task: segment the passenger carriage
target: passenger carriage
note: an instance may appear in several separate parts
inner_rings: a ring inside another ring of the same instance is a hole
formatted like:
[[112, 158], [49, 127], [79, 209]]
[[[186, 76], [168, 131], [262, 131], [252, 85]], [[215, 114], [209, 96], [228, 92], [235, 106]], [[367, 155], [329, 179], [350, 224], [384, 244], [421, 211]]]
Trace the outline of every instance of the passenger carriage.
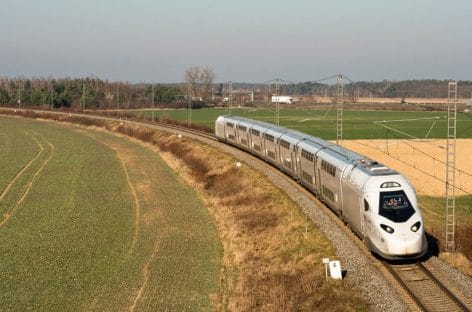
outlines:
[[418, 207], [415, 191], [408, 181], [399, 173], [377, 162], [342, 147], [303, 133], [266, 123], [234, 116], [219, 116], [215, 123], [215, 134], [219, 139], [249, 151], [285, 171], [310, 190], [346, 222], [358, 236], [362, 238], [372, 251], [388, 259], [419, 258], [427, 251], [427, 243], [421, 213]]

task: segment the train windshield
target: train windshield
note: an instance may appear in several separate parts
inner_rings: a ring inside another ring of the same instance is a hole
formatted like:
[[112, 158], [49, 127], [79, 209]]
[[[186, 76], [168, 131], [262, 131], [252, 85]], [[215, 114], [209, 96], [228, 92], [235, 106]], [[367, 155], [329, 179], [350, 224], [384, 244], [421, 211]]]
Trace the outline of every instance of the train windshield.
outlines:
[[380, 203], [379, 214], [384, 217], [394, 222], [404, 222], [408, 220], [415, 212], [408, 199], [405, 193], [401, 190], [402, 191], [384, 192], [380, 192]]

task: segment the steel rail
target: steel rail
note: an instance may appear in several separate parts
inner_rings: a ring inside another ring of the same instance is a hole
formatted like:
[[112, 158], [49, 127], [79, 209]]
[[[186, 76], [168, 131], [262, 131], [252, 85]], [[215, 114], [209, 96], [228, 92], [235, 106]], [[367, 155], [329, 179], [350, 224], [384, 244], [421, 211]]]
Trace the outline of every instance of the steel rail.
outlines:
[[[457, 308], [457, 311], [471, 311], [467, 305], [461, 301], [458, 297], [439, 281], [430, 270], [429, 270], [420, 262], [414, 263], [405, 268], [405, 266], [398, 266], [386, 262], [382, 262], [383, 265], [410, 297], [420, 310], [425, 311], [454, 311], [453, 307]], [[414, 271], [413, 274], [403, 276], [397, 271], [401, 270], [408, 271]], [[422, 295], [416, 291], [420, 289], [423, 291], [427, 290], [427, 295], [420, 296]], [[415, 273], [422, 272], [422, 276], [418, 277], [412, 277]], [[444, 299], [449, 300], [447, 303]], [[442, 300], [442, 302], [438, 302], [438, 300]]]

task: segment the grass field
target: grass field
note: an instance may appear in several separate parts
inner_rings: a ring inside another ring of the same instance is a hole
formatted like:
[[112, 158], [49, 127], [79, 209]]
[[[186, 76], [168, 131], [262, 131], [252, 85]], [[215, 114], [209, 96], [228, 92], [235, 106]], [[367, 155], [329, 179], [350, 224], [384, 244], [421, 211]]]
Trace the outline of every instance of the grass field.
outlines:
[[168, 310], [209, 310], [212, 304], [210, 295], [217, 291], [222, 248], [211, 218], [193, 190], [189, 187], [151, 150], [106, 133], [26, 119], [0, 117], [0, 295], [0, 311], [53, 310], [151, 310], [158, 306]]
[[[410, 138], [409, 136], [420, 138], [446, 138], [447, 112], [422, 112], [388, 111], [354, 111], [344, 110], [343, 117], [343, 139], [383, 139], [387, 136], [391, 138]], [[336, 139], [336, 109], [325, 110], [280, 109], [280, 125], [294, 129], [325, 139]], [[215, 120], [218, 115], [229, 113], [226, 109], [216, 108], [208, 109], [193, 109], [191, 113], [192, 123], [205, 126], [213, 129]], [[235, 115], [273, 123], [277, 122], [275, 112], [262, 108], [234, 108], [231, 113]], [[472, 138], [472, 113], [459, 113], [457, 117], [457, 138]], [[187, 122], [189, 115], [188, 110], [182, 109], [180, 110], [155, 110], [155, 118], [168, 118]], [[150, 119], [152, 112], [148, 111], [126, 111]]]

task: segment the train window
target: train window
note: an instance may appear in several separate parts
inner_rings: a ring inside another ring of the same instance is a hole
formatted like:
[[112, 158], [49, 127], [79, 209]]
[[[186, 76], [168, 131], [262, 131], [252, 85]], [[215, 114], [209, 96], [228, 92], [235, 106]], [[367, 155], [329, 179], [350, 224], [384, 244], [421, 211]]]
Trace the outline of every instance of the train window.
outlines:
[[260, 131], [259, 131], [255, 129], [251, 129], [251, 132], [252, 134], [257, 136], [260, 137]]
[[313, 184], [313, 180], [312, 176], [308, 173], [304, 171], [302, 171], [302, 176], [303, 180], [311, 184]]
[[369, 211], [370, 208], [368, 203], [364, 198], [364, 211]]
[[322, 161], [321, 166], [322, 170], [323, 170], [334, 177], [335, 177], [336, 173], [336, 167], [334, 165], [330, 164], [327, 162], [323, 160]]
[[302, 149], [302, 154], [301, 152], [302, 157], [306, 159], [311, 162], [315, 161], [314, 160], [314, 155], [311, 153], [307, 151]]
[[335, 195], [333, 191], [332, 191], [328, 188], [323, 185], [322, 188], [322, 192], [323, 196], [329, 200], [334, 203], [335, 199]]
[[382, 188], [386, 188], [401, 187], [401, 185], [399, 183], [395, 182], [385, 182], [383, 183], [382, 183], [380, 187]]
[[379, 213], [382, 216], [394, 222], [404, 222], [408, 220], [415, 212], [403, 190], [399, 191], [387, 192], [380, 192]]
[[270, 141], [274, 142], [274, 138], [275, 140], [274, 136], [266, 133], [264, 134], [264, 138]]
[[234, 124], [230, 122], [228, 122], [225, 124], [229, 127], [234, 128]]
[[239, 130], [241, 130], [245, 132], [247, 131], [247, 128], [245, 126], [239, 125], [238, 126]]
[[290, 149], [290, 143], [286, 141], [281, 139], [279, 143], [281, 147], [284, 147], [286, 149]]

